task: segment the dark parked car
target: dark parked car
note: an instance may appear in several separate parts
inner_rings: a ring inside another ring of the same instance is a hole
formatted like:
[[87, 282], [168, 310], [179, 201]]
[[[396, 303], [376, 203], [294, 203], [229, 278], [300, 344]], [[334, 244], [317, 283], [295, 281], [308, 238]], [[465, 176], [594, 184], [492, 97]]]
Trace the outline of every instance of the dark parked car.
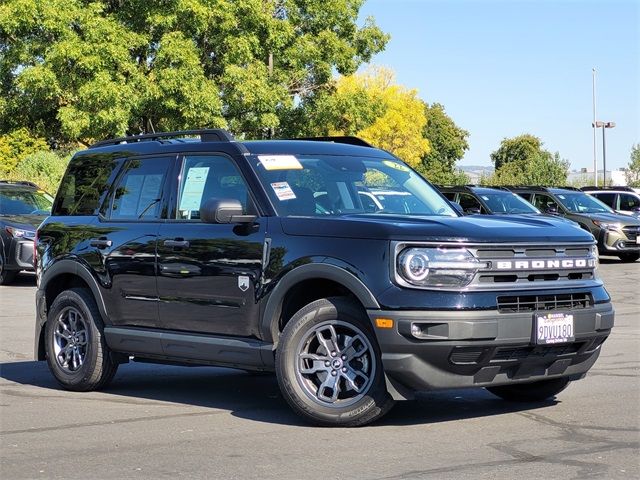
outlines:
[[545, 213], [562, 216], [576, 222], [584, 229], [592, 233], [597, 240], [599, 253], [609, 255], [614, 255], [626, 262], [633, 262], [640, 258], [640, 219], [618, 214], [608, 206], [597, 199], [577, 189], [544, 187], [508, 187], [514, 192], [521, 196]]
[[640, 194], [630, 187], [583, 187], [581, 190], [593, 196], [617, 212], [616, 213], [640, 217]]
[[536, 215], [541, 213], [539, 210], [519, 196], [506, 189], [475, 186], [438, 186], [437, 187], [447, 199], [460, 205], [465, 214], [488, 214], [492, 215], [503, 214], [529, 214]]
[[[35, 352], [65, 389], [84, 391], [102, 388], [111, 381], [120, 363], [134, 361], [224, 366], [276, 372], [282, 395], [296, 412], [320, 425], [358, 426], [380, 418], [398, 400], [413, 398], [415, 391], [480, 386], [510, 401], [540, 401], [554, 396], [574, 380], [582, 379], [596, 360], [615, 320], [609, 296], [597, 274], [597, 253], [592, 235], [555, 218], [460, 216], [437, 190], [393, 155], [353, 138], [276, 141], [236, 141], [224, 130], [207, 130], [149, 135], [104, 141], [74, 156], [61, 183], [51, 214], [38, 229]], [[372, 211], [361, 193], [381, 190], [406, 193]]]
[[33, 271], [34, 238], [37, 227], [50, 212], [53, 198], [33, 183], [26, 181], [14, 181], [0, 180], [0, 285], [5, 285], [11, 283], [20, 270]]

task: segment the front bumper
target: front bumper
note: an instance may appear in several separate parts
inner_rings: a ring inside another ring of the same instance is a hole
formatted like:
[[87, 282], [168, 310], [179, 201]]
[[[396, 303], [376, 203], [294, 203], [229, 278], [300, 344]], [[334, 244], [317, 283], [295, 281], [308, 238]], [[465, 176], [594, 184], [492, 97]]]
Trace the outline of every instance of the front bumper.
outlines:
[[608, 231], [602, 230], [600, 235], [599, 248], [600, 253], [623, 253], [627, 252], [629, 253], [640, 252], [640, 243], [638, 243], [638, 236], [633, 236], [633, 234], [625, 235], [624, 233], [616, 231]]
[[[382, 356], [382, 361], [390, 393], [397, 399], [412, 398], [414, 391], [472, 387], [481, 387], [530, 382], [554, 377], [582, 378], [599, 356], [600, 347], [609, 335], [614, 323], [614, 310], [612, 304], [608, 302], [583, 309], [566, 311], [574, 316], [575, 342], [569, 344], [535, 345], [533, 339], [534, 312], [500, 313], [496, 310], [430, 311], [391, 311], [369, 310], [368, 314], [375, 326], [375, 318], [394, 319], [393, 329], [375, 329]], [[412, 324], [418, 324], [422, 332], [419, 339], [411, 334]]]
[[13, 239], [9, 245], [7, 254], [5, 267], [9, 270], [34, 270], [33, 261], [34, 240], [30, 239], [24, 239], [20, 238], [18, 239]]

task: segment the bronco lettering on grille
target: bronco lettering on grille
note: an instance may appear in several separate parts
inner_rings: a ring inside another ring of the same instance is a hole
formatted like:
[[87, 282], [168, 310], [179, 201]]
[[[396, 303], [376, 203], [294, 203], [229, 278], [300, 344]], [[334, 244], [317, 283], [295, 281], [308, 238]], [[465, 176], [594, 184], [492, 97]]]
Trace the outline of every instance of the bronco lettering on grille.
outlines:
[[503, 261], [496, 261], [496, 268], [499, 270], [525, 270], [548, 269], [565, 269], [586, 268], [595, 267], [595, 259], [583, 259], [565, 259], [543, 260], [525, 260]]

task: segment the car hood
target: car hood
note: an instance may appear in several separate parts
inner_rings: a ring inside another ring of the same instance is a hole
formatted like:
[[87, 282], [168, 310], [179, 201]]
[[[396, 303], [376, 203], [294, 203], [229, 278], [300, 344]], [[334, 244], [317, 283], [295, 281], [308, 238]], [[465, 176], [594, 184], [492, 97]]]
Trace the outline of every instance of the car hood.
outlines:
[[21, 229], [35, 231], [39, 225], [43, 222], [46, 217], [45, 215], [0, 215], [0, 221], [10, 226], [13, 226]]
[[634, 225], [640, 226], [640, 219], [636, 218], [632, 216], [619, 214], [615, 213], [591, 213], [587, 214], [579, 213], [574, 214], [574, 216], [580, 216], [584, 217], [601, 222], [614, 223], [621, 223], [627, 225]]
[[577, 226], [560, 219], [537, 216], [517, 216], [513, 215], [495, 216], [477, 215], [461, 217], [431, 217], [384, 215], [347, 215], [339, 217], [284, 217], [280, 219], [285, 233], [290, 235], [416, 241], [444, 241], [488, 243], [593, 242], [592, 235]]

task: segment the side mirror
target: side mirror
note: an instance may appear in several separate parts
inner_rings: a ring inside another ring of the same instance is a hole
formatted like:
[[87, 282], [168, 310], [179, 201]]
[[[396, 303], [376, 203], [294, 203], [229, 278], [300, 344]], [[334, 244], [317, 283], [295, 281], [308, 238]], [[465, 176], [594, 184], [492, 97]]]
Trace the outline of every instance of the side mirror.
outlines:
[[479, 214], [481, 213], [481, 209], [476, 207], [471, 207], [467, 209], [466, 208], [465, 213], [466, 215]]
[[557, 205], [554, 204], [550, 204], [546, 207], [545, 212], [545, 213], [553, 215], [558, 215], [558, 209]]
[[202, 222], [207, 223], [225, 224], [236, 223], [253, 223], [257, 217], [253, 215], [244, 215], [242, 205], [239, 200], [235, 199], [221, 198], [210, 198], [200, 207], [200, 218]]

